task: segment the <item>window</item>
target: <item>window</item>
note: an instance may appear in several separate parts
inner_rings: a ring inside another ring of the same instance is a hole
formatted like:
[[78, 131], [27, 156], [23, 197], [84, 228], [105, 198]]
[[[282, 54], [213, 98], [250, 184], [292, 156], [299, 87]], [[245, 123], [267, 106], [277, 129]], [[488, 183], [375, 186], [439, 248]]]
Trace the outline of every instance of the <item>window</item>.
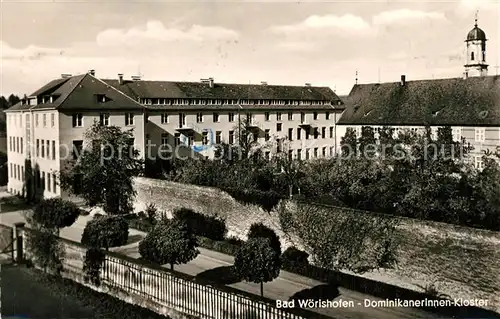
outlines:
[[[38, 127], [39, 123], [39, 114], [35, 114], [35, 127]], [[74, 124], [73, 126], [75, 126]], [[74, 123], [74, 120], [73, 121]]]
[[276, 129], [278, 132], [282, 131], [282, 123], [277, 123], [276, 128]]
[[40, 188], [44, 189], [45, 187], [46, 181], [45, 172], [42, 172], [42, 177], [40, 185]]
[[202, 145], [208, 145], [208, 133], [209, 132], [206, 131], [202, 132]]
[[323, 139], [327, 138], [326, 137], [326, 127], [322, 127], [322, 133], [321, 134]]
[[314, 139], [317, 139], [319, 136], [319, 128], [315, 127], [313, 133], [314, 135]]
[[310, 149], [307, 148], [306, 151], [306, 160], [309, 160], [310, 154]]
[[308, 130], [306, 130], [306, 136], [305, 137], [307, 141], [310, 137], [310, 131]]
[[41, 115], [43, 116], [43, 126], [44, 128], [47, 126], [46, 119], [47, 121], [46, 117], [46, 114]]
[[475, 131], [475, 141], [478, 142], [484, 142], [485, 140], [485, 128], [476, 128]]
[[77, 160], [80, 155], [83, 147], [83, 141], [81, 140], [74, 140], [73, 143], [73, 159]]
[[219, 131], [216, 131], [216, 144], [220, 144], [221, 142], [221, 133], [223, 132]]
[[51, 185], [52, 187], [51, 180], [51, 174], [47, 173], [47, 188], [50, 193], [51, 191]]
[[293, 112], [288, 112], [288, 120], [291, 121], [293, 120]]
[[194, 137], [192, 133], [191, 133], [187, 136], [188, 138], [188, 145], [191, 146], [193, 145], [194, 141]]
[[332, 138], [333, 138], [334, 132], [334, 127], [330, 127], [329, 130], [329, 137]]
[[50, 159], [50, 141], [48, 140], [46, 140], [46, 151], [47, 159]]
[[313, 114], [313, 119], [316, 120], [318, 119], [318, 114], [319, 113], [315, 112]]
[[270, 131], [271, 130], [267, 129], [265, 131], [265, 141], [269, 141], [270, 137]]
[[57, 187], [56, 174], [52, 174], [53, 192], [56, 193], [57, 193]]
[[186, 115], [183, 113], [179, 113], [179, 124], [178, 122], [179, 128], [182, 128], [186, 126]]
[[12, 140], [12, 136], [9, 136], [9, 151], [13, 152], [11, 151], [13, 151], [12, 144], [13, 144]]
[[55, 125], [55, 114], [51, 114], [51, 127], [54, 127]]
[[282, 113], [280, 112], [279, 111], [276, 115], [277, 121], [281, 121], [282, 119]]
[[161, 145], [168, 145], [168, 134], [166, 133], [162, 133], [161, 136]]
[[229, 131], [229, 144], [234, 144], [234, 131]]
[[314, 158], [317, 158], [318, 156], [318, 148], [316, 148], [318, 147], [314, 148]]
[[19, 153], [20, 152], [19, 150], [20, 148], [19, 137], [16, 137], [16, 142], [15, 151]]
[[293, 139], [293, 128], [289, 128], [288, 131], [288, 138], [291, 142]]
[[174, 138], [175, 136], [174, 142], [175, 146], [179, 146], [181, 144], [180, 141], [180, 133], [175, 133], [175, 134]]
[[39, 156], [40, 151], [39, 153], [40, 146], [40, 140], [38, 139], [36, 139], [36, 157], [40, 157]]
[[126, 113], [125, 116], [125, 124], [126, 126], [130, 126], [134, 125], [134, 114], [132, 113]]
[[326, 158], [327, 154], [326, 155], [327, 151], [326, 153], [327, 148], [325, 147], [323, 147], [322, 150], [322, 157], [325, 158]]
[[259, 133], [255, 132], [253, 134], [253, 142], [257, 142], [258, 140], [258, 134]]
[[[83, 125], [83, 115], [80, 113], [75, 113], [77, 114], [73, 114], [72, 119], [73, 127], [82, 127]], [[36, 118], [36, 122], [38, 121]]]
[[289, 150], [288, 153], [288, 157], [289, 161], [292, 161], [293, 159], [293, 150]]
[[51, 151], [52, 156], [52, 160], [55, 160], [56, 158], [56, 151], [55, 140], [52, 140], [52, 153]]
[[202, 123], [203, 121], [203, 113], [197, 113], [196, 115], [196, 119], [197, 123]]
[[265, 153], [265, 158], [266, 160], [270, 160], [270, 153], [271, 152], [267, 151]]
[[21, 177], [21, 181], [23, 181], [24, 183], [25, 179], [25, 175], [24, 166], [21, 166], [20, 171]]
[[296, 134], [297, 140], [300, 140], [301, 138], [301, 128], [297, 128]]
[[474, 166], [478, 169], [483, 169], [483, 163], [482, 156], [475, 156], [474, 161]]
[[229, 112], [228, 117], [229, 122], [234, 122], [234, 113], [230, 113]]
[[325, 115], [325, 119], [328, 120], [330, 119], [330, 112], [326, 112]]
[[475, 52], [471, 52], [471, 61], [474, 61], [475, 58], [474, 53]]
[[462, 137], [462, 129], [460, 128], [454, 128], [452, 131], [453, 136], [453, 140], [456, 141], [461, 141]]
[[44, 140], [40, 140], [41, 148], [41, 153], [40, 157], [43, 158], [45, 157], [45, 145]]
[[214, 123], [218, 123], [219, 121], [219, 113], [213, 113], [213, 121]]
[[301, 123], [304, 123], [306, 119], [305, 114], [304, 112], [301, 112]]
[[270, 117], [270, 116], [269, 112], [265, 112], [265, 121], [269, 121]]
[[109, 126], [109, 115], [110, 117], [109, 113], [101, 113], [100, 116], [100, 125], [107, 126]]
[[168, 122], [168, 114], [166, 113], [162, 113], [161, 116], [161, 124], [167, 124]]
[[302, 150], [301, 149], [297, 149], [297, 159], [300, 160], [301, 160], [301, 152]]

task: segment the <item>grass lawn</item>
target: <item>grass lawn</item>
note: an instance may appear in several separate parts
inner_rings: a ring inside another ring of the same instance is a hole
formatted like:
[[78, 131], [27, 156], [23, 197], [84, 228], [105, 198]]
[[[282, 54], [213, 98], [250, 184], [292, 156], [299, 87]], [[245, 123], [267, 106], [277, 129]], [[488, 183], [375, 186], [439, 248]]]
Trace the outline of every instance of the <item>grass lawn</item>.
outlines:
[[167, 319], [169, 318], [146, 309], [122, 301], [106, 294], [100, 293], [69, 280], [51, 277], [36, 269], [9, 265], [2, 265], [1, 272], [1, 318], [27, 318], [31, 319], [50, 318], [68, 318], [81, 319], [85, 318], [120, 319]]

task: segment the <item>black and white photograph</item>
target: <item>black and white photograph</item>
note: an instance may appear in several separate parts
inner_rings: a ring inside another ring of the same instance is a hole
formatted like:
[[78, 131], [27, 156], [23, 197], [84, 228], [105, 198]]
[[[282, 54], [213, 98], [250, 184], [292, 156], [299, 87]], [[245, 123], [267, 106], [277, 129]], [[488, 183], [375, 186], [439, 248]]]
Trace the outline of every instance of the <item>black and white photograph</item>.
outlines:
[[0, 318], [14, 319], [321, 319], [500, 318], [500, 0], [333, 0], [329, 1], [161, 0], [0, 0]]

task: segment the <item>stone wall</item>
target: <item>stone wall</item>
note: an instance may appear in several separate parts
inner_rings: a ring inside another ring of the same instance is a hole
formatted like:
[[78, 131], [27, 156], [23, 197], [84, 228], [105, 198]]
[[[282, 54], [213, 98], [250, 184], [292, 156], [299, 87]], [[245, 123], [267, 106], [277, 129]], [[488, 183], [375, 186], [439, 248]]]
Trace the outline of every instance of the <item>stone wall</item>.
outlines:
[[[362, 277], [422, 292], [425, 286], [434, 284], [440, 292], [455, 298], [474, 298], [487, 299], [491, 305], [487, 308], [500, 311], [500, 233], [441, 223], [408, 219], [403, 219], [399, 229], [400, 242], [399, 263], [396, 269], [375, 271], [363, 274]], [[290, 234], [284, 234], [280, 229], [277, 211], [269, 213], [254, 205], [241, 204], [226, 193], [218, 189], [181, 184], [138, 177], [135, 182], [137, 191], [136, 210], [143, 210], [148, 203], [153, 203], [161, 210], [171, 213], [173, 209], [181, 207], [190, 208], [198, 212], [210, 215], [216, 214], [225, 218], [231, 235], [244, 239], [251, 224], [255, 222], [261, 222], [275, 230], [280, 237], [284, 246], [294, 244], [300, 248], [300, 242]], [[360, 213], [355, 211], [345, 210], [346, 213]]]

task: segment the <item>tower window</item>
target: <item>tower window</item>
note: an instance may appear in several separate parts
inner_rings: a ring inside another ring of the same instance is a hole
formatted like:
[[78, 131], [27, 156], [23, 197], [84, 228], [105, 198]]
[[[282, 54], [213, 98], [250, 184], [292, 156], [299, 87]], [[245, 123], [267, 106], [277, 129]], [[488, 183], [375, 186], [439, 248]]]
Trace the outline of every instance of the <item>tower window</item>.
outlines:
[[474, 61], [474, 52], [471, 52], [471, 61]]

